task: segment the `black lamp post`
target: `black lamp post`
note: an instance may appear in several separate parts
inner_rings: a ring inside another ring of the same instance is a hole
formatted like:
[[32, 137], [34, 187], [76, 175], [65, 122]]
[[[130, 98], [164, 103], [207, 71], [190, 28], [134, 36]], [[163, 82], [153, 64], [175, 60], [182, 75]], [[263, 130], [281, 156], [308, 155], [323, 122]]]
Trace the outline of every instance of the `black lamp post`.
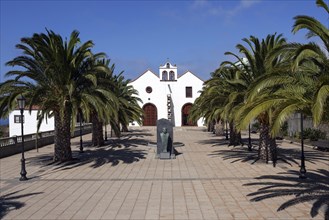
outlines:
[[105, 125], [105, 141], [107, 141], [107, 131], [106, 122]]
[[303, 131], [303, 113], [300, 113], [301, 121], [301, 165], [299, 178], [304, 179], [306, 178], [306, 174], [305, 176], [306, 170], [305, 163], [304, 148]]
[[17, 100], [18, 106], [20, 110], [21, 115], [20, 119], [21, 125], [21, 135], [22, 149], [21, 166], [21, 173], [20, 171], [21, 176], [19, 180], [22, 181], [28, 180], [28, 178], [26, 176], [27, 173], [25, 167], [24, 147], [24, 134], [23, 129], [24, 131], [23, 124], [24, 117], [23, 115], [25, 107], [25, 103], [26, 99], [25, 99], [22, 94]]
[[80, 153], [83, 153], [83, 147], [82, 132], [82, 113], [80, 109], [79, 114], [80, 128]]
[[248, 141], [248, 151], [252, 151], [251, 136], [251, 128], [250, 123], [248, 129], [249, 134]]
[[227, 121], [225, 122], [226, 132], [226, 140], [230, 139], [228, 137], [228, 128]]

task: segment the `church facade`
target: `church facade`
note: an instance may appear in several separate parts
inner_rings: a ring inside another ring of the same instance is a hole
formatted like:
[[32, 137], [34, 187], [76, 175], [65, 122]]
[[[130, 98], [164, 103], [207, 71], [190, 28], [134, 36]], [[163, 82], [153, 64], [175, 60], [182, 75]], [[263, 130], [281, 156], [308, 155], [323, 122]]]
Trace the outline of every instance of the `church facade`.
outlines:
[[[199, 92], [202, 88], [204, 82], [198, 77], [191, 72], [187, 71], [178, 77], [177, 66], [167, 62], [164, 65], [159, 67], [159, 73], [155, 74], [150, 70], [148, 70], [132, 81], [130, 83], [138, 92], [142, 102], [141, 106], [144, 112], [143, 122], [142, 126], [156, 126], [156, 120], [163, 118], [170, 120], [175, 127], [186, 126], [203, 126], [203, 120], [201, 119], [196, 122], [188, 120], [189, 112], [196, 98], [200, 95]], [[131, 125], [137, 125], [134, 121]]]

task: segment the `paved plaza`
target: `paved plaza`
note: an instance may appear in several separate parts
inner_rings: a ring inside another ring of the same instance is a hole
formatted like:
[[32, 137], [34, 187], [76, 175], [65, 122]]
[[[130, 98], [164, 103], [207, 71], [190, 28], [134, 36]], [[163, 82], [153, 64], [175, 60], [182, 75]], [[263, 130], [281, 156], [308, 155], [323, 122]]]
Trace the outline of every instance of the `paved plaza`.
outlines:
[[[313, 219], [329, 219], [325, 216], [326, 208], [323, 204], [328, 203], [329, 185], [329, 153], [305, 147], [307, 179], [299, 179], [300, 145], [283, 141], [279, 143], [279, 160], [276, 166], [257, 161], [257, 150], [256, 146], [251, 152], [247, 151], [247, 146], [229, 146], [224, 137], [218, 137], [202, 128], [187, 127], [174, 129], [174, 138], [177, 154], [176, 159], [170, 160], [155, 159], [155, 147], [152, 143], [156, 142], [155, 127], [132, 127], [121, 139], [110, 138], [103, 147], [96, 148], [90, 146], [91, 134], [83, 136], [85, 153], [79, 154], [79, 137], [72, 139], [72, 146], [74, 161], [64, 164], [52, 163], [53, 144], [26, 153], [26, 169], [29, 180], [22, 182], [18, 180], [20, 175], [20, 154], [0, 159], [1, 184], [0, 219], [225, 219]], [[253, 143], [257, 142], [257, 134], [252, 134]], [[244, 142], [248, 134], [243, 133]], [[300, 192], [300, 197], [294, 196]], [[285, 209], [278, 211], [280, 207]]]

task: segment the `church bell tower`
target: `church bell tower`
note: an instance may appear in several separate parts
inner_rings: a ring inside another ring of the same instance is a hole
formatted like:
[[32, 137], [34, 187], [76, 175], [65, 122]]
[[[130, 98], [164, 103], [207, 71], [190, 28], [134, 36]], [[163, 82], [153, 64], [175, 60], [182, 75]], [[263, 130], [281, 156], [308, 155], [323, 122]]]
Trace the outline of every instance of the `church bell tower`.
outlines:
[[164, 65], [159, 67], [159, 75], [160, 81], [177, 81], [177, 66], [172, 64], [168, 62], [167, 61]]

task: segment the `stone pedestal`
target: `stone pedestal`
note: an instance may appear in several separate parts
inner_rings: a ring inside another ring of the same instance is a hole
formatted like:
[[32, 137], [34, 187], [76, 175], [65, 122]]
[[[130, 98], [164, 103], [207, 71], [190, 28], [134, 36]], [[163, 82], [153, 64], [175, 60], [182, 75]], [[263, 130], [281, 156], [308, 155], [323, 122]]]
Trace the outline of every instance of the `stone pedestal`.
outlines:
[[163, 159], [174, 159], [175, 157], [173, 143], [173, 125], [169, 120], [165, 119], [159, 119], [157, 122], [157, 145], [156, 158]]
[[171, 159], [171, 156], [169, 152], [161, 152], [159, 158], [160, 159]]

